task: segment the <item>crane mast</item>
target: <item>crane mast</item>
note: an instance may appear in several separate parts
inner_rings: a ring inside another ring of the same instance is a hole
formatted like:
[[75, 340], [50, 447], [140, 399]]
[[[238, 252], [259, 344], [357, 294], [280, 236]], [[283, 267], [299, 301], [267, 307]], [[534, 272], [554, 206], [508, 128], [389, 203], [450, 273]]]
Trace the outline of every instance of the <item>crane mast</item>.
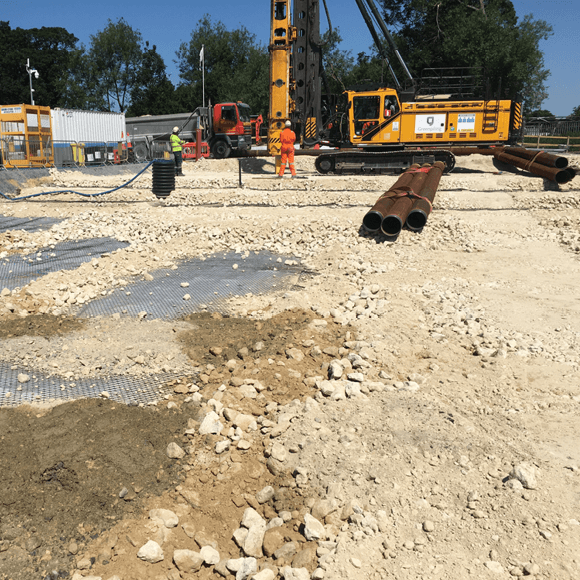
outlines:
[[295, 109], [295, 103], [291, 95], [295, 85], [291, 72], [291, 60], [292, 44], [296, 36], [296, 29], [291, 24], [291, 0], [271, 0], [271, 32], [269, 49], [270, 55], [270, 110], [268, 130], [268, 150], [271, 155], [276, 156], [280, 155], [281, 146], [280, 139], [280, 134], [284, 127], [285, 121], [290, 119], [290, 115]]
[[270, 72], [270, 117], [268, 135], [268, 150], [271, 155], [280, 155], [280, 134], [287, 119], [292, 121], [301, 145], [311, 147], [320, 141], [321, 117], [321, 58], [319, 0], [294, 0], [291, 11], [291, 0], [271, 0]]

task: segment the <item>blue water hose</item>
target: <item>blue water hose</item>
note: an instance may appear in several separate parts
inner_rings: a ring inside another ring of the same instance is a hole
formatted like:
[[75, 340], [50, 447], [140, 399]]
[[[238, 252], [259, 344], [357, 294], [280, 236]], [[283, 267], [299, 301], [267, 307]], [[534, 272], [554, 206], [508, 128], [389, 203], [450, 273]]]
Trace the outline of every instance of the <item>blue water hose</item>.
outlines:
[[89, 198], [100, 196], [117, 191], [127, 186], [135, 180], [147, 170], [155, 161], [151, 161], [140, 171], [127, 182], [119, 186], [109, 190], [97, 193], [90, 194], [78, 192], [73, 190], [59, 190], [44, 192], [17, 197], [10, 197], [0, 191], [1, 197], [9, 201], [19, 201], [32, 198], [46, 195], [70, 193]]

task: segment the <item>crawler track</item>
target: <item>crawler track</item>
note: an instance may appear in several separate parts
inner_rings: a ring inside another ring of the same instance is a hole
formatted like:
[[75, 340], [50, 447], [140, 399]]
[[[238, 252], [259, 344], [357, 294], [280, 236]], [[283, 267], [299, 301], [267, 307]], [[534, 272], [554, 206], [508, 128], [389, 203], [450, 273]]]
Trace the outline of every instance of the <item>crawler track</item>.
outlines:
[[355, 175], [366, 174], [397, 174], [407, 169], [413, 164], [432, 164], [437, 161], [441, 161], [446, 165], [445, 173], [451, 172], [455, 165], [455, 156], [448, 150], [411, 150], [387, 152], [369, 152], [361, 151], [325, 153], [318, 156], [315, 163], [317, 171], [322, 174], [332, 173], [337, 174], [351, 174]]

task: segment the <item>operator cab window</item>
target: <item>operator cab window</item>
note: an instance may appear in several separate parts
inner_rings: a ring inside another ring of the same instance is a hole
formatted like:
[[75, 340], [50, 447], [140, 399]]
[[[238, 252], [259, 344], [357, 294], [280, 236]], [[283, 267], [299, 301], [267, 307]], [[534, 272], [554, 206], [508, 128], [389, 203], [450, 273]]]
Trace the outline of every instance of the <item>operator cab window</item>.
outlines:
[[353, 101], [354, 107], [354, 127], [356, 135], [361, 136], [367, 133], [374, 127], [378, 125], [379, 115], [380, 99], [379, 95], [373, 96], [354, 97]]
[[389, 118], [394, 116], [399, 112], [399, 107], [397, 99], [393, 96], [386, 96], [384, 100], [384, 115], [385, 119], [389, 119]]

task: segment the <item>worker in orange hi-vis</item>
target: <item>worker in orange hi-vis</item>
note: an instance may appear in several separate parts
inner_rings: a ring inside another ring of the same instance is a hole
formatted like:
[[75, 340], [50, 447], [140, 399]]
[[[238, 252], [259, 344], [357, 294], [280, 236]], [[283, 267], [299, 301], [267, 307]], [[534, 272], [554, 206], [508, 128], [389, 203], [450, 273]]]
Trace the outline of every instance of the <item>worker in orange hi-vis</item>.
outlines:
[[291, 123], [288, 119], [285, 123], [285, 129], [280, 133], [281, 147], [281, 165], [279, 173], [279, 177], [282, 178], [288, 161], [292, 177], [293, 178], [297, 177], [294, 163], [294, 144], [296, 140], [296, 136], [294, 132], [291, 128]]

